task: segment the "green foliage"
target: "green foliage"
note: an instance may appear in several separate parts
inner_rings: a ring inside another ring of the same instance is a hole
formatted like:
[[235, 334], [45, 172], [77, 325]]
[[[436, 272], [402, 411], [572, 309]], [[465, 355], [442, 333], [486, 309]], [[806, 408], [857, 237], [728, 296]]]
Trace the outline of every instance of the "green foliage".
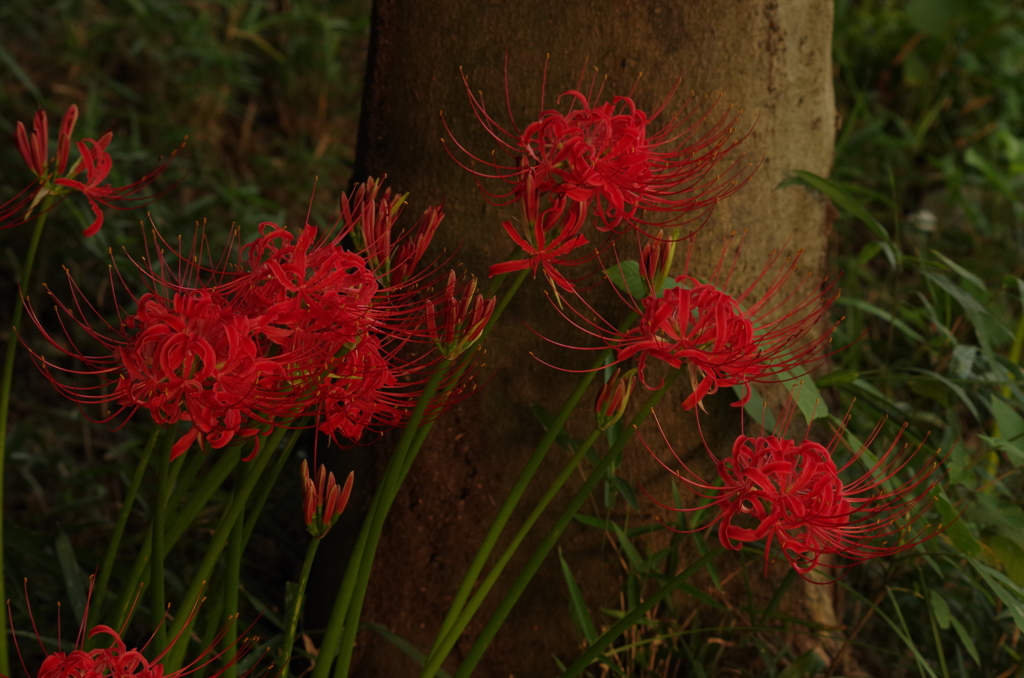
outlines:
[[[1016, 653], [1002, 650], [1001, 636], [1020, 628], [1018, 566], [1024, 534], [1020, 438], [1024, 433], [1021, 349], [1023, 321], [1020, 260], [1024, 251], [1021, 143], [1016, 135], [1024, 122], [1024, 85], [1017, 74], [1024, 63], [1024, 11], [1001, 2], [956, 3], [946, 0], [853, 3], [840, 0], [836, 6], [837, 97], [841, 121], [835, 168], [829, 180], [801, 172], [793, 179], [828, 196], [839, 210], [837, 269], [846, 271], [840, 303], [847, 316], [834, 342], [853, 345], [838, 355], [838, 371], [817, 380], [845, 410], [856, 397], [849, 425], [850, 435], [864, 440], [880, 416], [890, 416], [873, 447], [881, 450], [892, 441], [899, 423], [907, 421], [906, 439], [945, 449], [945, 487], [933, 499], [946, 533], [918, 551], [933, 553], [918, 582], [910, 569], [892, 568], [883, 580], [855, 570], [847, 580], [878, 612], [891, 633], [868, 627], [862, 634], [872, 642], [863, 652], [897, 652], [912, 660], [918, 675], [999, 675]], [[928, 617], [930, 626], [903, 623]]]
[[[301, 224], [310, 206], [314, 177], [320, 178], [310, 220], [328, 224], [350, 176], [369, 16], [369, 0], [294, 0], [285, 4], [263, 0], [176, 2], [145, 0], [34, 3], [29, 0], [0, 1], [0, 136], [11, 140], [18, 120], [30, 125], [37, 106], [49, 113], [51, 139], [66, 107], [75, 102], [82, 112], [74, 138], [95, 137], [112, 130], [113, 185], [132, 183], [188, 139], [154, 190], [171, 189], [162, 199], [134, 212], [106, 211], [104, 228], [91, 239], [76, 237], [93, 218], [86, 200], [74, 195], [52, 213], [36, 270], [39, 278], [61, 292], [64, 264], [84, 289], [98, 290], [91, 301], [100, 313], [115, 311], [109, 300], [109, 249], [138, 251], [140, 222], [151, 220], [166, 233], [186, 232], [203, 220], [215, 254], [236, 220], [248, 238], [262, 220]], [[51, 629], [58, 599], [65, 603], [65, 636], [84, 606], [89, 575], [100, 561], [121, 501], [140, 453], [140, 429], [132, 423], [120, 430], [90, 423], [76, 405], [62, 400], [22, 353], [8, 441], [6, 524], [6, 582], [16, 629], [31, 629], [19, 573], [33, 573], [27, 587], [38, 617]], [[261, 618], [256, 633], [273, 639], [275, 611], [259, 600], [278, 600], [284, 583], [280, 572], [296, 571], [305, 541], [294, 524], [297, 487], [291, 473], [267, 493], [268, 518], [248, 527], [262, 562], [248, 564], [245, 616]], [[31, 228], [7, 229], [0, 264], [0, 299], [15, 300], [18, 262]], [[0, 195], [13, 196], [33, 179], [12, 143], [0, 144]], [[193, 547], [167, 559], [167, 587], [177, 595], [204, 555]], [[152, 508], [142, 492], [132, 510], [124, 540], [125, 552], [139, 549]], [[229, 497], [215, 492], [197, 530], [206, 531]], [[113, 581], [124, 581], [132, 563], [129, 557], [114, 563]], [[150, 612], [144, 597], [135, 613], [148, 638]], [[0, 307], [0, 327], [10, 327], [10, 302]], [[195, 630], [211, 639], [221, 626]], [[38, 652], [36, 643], [24, 643], [25, 653]], [[208, 605], [218, 606], [218, 592], [212, 591]], [[110, 414], [87, 412], [94, 419]]]
[[[208, 219], [213, 233], [226, 229], [234, 220], [251, 230], [262, 220], [298, 222], [305, 217], [315, 177], [321, 178], [313, 216], [324, 222], [332, 213], [338, 191], [345, 187], [353, 160], [355, 123], [368, 22], [367, 0], [301, 0], [283, 5], [265, 0], [174, 2], [151, 0], [82, 3], [65, 0], [48, 3], [45, 10], [27, 0], [0, 3], [0, 74], [7, 86], [0, 88], [0, 134], [10, 139], [17, 121], [30, 121], [36, 105], [47, 109], [53, 122], [71, 102], [81, 108], [80, 133], [95, 138], [110, 128], [113, 132], [114, 182], [131, 181], [188, 138], [185, 149], [174, 162], [169, 176], [182, 180], [177, 189], [152, 208], [157, 225], [174, 215], [176, 230], [195, 220]], [[97, 253], [105, 255], [107, 244], [117, 245], [134, 231], [142, 214], [110, 220]], [[13, 171], [0, 178], [1, 187], [20, 189], [30, 177]], [[22, 163], [12, 147], [4, 145], [2, 163], [17, 169]]]

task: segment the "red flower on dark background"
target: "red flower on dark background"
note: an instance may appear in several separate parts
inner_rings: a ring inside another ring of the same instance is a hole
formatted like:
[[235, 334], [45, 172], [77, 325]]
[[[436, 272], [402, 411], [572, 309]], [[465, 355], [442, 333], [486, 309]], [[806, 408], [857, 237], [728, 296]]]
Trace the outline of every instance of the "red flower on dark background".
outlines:
[[[727, 239], [715, 270], [707, 283], [687, 274], [678, 275], [667, 289], [651, 291], [669, 263], [662, 259], [673, 243], [657, 242], [645, 249], [640, 266], [649, 293], [638, 303], [628, 300], [640, 317], [635, 327], [622, 332], [589, 308], [587, 314], [574, 309], [581, 321], [575, 324], [616, 351], [616, 362], [636, 360], [642, 382], [651, 390], [661, 385], [652, 378], [650, 360], [655, 359], [674, 369], [688, 369], [693, 392], [682, 402], [685, 410], [700, 405], [704, 397], [726, 387], [744, 386], [746, 393], [735, 405], [744, 405], [751, 395], [751, 383], [787, 380], [813, 367], [826, 357], [821, 346], [829, 341], [832, 328], [824, 328], [815, 336], [810, 336], [835, 299], [831, 283], [813, 287], [811, 277], [793, 280], [800, 254], [783, 262], [776, 252], [753, 282], [736, 295], [726, 292], [741, 248], [737, 247], [729, 263]], [[689, 269], [694, 242], [690, 242], [684, 268]], [[761, 295], [754, 300], [755, 290]]]
[[[828, 446], [809, 440], [800, 441], [769, 435], [736, 437], [729, 455], [720, 459], [707, 447], [721, 485], [709, 483], [689, 468], [668, 445], [682, 471], [672, 468], [659, 458], [659, 462], [706, 503], [696, 508], [681, 508], [658, 504], [672, 511], [712, 510], [712, 519], [692, 532], [718, 525], [719, 540], [724, 547], [738, 551], [746, 543], [764, 539], [766, 571], [772, 560], [772, 550], [775, 545], [797, 573], [804, 574], [818, 566], [826, 556], [841, 556], [843, 561], [824, 564], [845, 567], [870, 559], [901, 553], [937, 535], [944, 528], [933, 524], [914, 526], [931, 505], [931, 495], [939, 480], [937, 453], [912, 464], [924, 445], [901, 444], [902, 429], [876, 461], [852, 480], [844, 482], [840, 476], [853, 472], [852, 467], [870, 456], [867, 451], [882, 429], [881, 422], [868, 440], [839, 467], [833, 458], [845, 428], [845, 421]], [[783, 429], [792, 417], [792, 403], [783, 418]]]
[[561, 197], [553, 197], [545, 203], [532, 175], [527, 175], [524, 181], [524, 194], [522, 200], [524, 233], [520, 233], [512, 221], [504, 221], [501, 226], [527, 257], [491, 265], [488, 272], [492, 276], [528, 269], [535, 275], [541, 269], [552, 285], [573, 293], [575, 288], [572, 283], [564, 277], [559, 268], [563, 266], [572, 266], [586, 259], [570, 256], [573, 251], [587, 244], [587, 239], [580, 232], [588, 217], [589, 204], [585, 201], [574, 201]]
[[[196, 442], [216, 450], [241, 437], [253, 437], [270, 426], [290, 426], [306, 415], [319, 430], [338, 439], [359, 440], [367, 430], [401, 425], [420, 396], [429, 371], [443, 359], [437, 347], [437, 326], [431, 326], [422, 309], [433, 304], [451, 311], [447, 288], [437, 293], [430, 285], [439, 277], [434, 267], [419, 270], [424, 229], [432, 234], [439, 216], [430, 211], [409, 237], [392, 238], [399, 248], [376, 248], [379, 269], [390, 264], [390, 276], [367, 265], [367, 251], [353, 252], [341, 245], [344, 238], [361, 225], [361, 215], [380, 214], [379, 204], [349, 205], [355, 220], [325, 234], [310, 224], [296, 233], [269, 223], [260, 225], [261, 236], [241, 250], [244, 256], [225, 255], [219, 264], [201, 263], [202, 239], [188, 252], [177, 252], [164, 241], [157, 242], [153, 254], [135, 262], [151, 289], [134, 301], [136, 311], [123, 314], [117, 323], [94, 328], [89, 315], [101, 317], [69, 278], [74, 300], [70, 305], [56, 300], [58, 311], [102, 347], [99, 352], [79, 349], [66, 326], [65, 337], [45, 336], [58, 350], [86, 365], [85, 370], [58, 367], [38, 354], [35, 360], [60, 391], [81, 404], [117, 404], [120, 408], [103, 420], [144, 407], [158, 424], [192, 423], [172, 448], [172, 459]], [[471, 293], [459, 331], [473, 335], [487, 319]], [[102, 375], [107, 381], [97, 386], [81, 386], [58, 377], [62, 373]], [[357, 200], [374, 203], [376, 190], [356, 190]], [[456, 384], [444, 385], [454, 398], [460, 392]], [[381, 280], [386, 277], [403, 280], [386, 287]], [[427, 410], [432, 415], [445, 406], [440, 401]], [[170, 263], [167, 250], [176, 255], [176, 264]], [[42, 324], [30, 307], [33, 320], [42, 328]]]
[[[455, 142], [458, 149], [471, 159], [464, 167], [480, 177], [501, 179], [512, 185], [509, 192], [488, 195], [499, 204], [522, 199], [526, 175], [534, 174], [540, 191], [556, 197], [592, 202], [601, 230], [618, 230], [624, 225], [677, 226], [700, 219], [701, 214], [738, 189], [749, 178], [752, 169], [739, 165], [739, 157], [723, 172], [714, 169], [743, 139], [733, 139], [737, 118], [730, 109], [709, 123], [715, 103], [702, 112], [686, 107], [668, 114], [675, 89], [649, 114], [638, 108], [632, 96], [615, 96], [610, 101], [599, 103], [603, 93], [591, 83], [588, 94], [579, 87], [565, 91], [556, 99], [563, 109], [545, 109], [542, 91], [540, 116], [521, 130], [511, 116], [508, 130], [488, 113], [481, 97], [474, 95], [463, 75], [470, 101], [479, 123], [513, 161], [508, 165], [485, 159]], [[667, 218], [649, 218], [644, 212], [665, 213]]]
[[[61, 647], [61, 637], [58, 620], [57, 647], [56, 651], [48, 651], [35, 626], [35, 621], [29, 603], [29, 614], [39, 647], [45, 653], [35, 678], [182, 678], [197, 672], [202, 673], [215, 664], [219, 665], [210, 673], [210, 678], [216, 678], [243, 659], [252, 643], [241, 636], [224, 643], [227, 627], [222, 628], [205, 648], [201, 649], [198, 656], [178, 670], [168, 673], [161, 662], [189, 630], [199, 607], [195, 607], [190, 611], [182, 633], [168, 641], [167, 647], [149, 650], [153, 659], [147, 659], [145, 655], [153, 637], [142, 647], [129, 648], [122, 638], [124, 627], [119, 631], [100, 623], [87, 631], [88, 602], [77, 633], [73, 649], [66, 651]], [[27, 678], [33, 677], [26, 664], [16, 634], [12, 634], [18, 658]], [[106, 636], [105, 642], [99, 639], [96, 644], [109, 646], [90, 650], [84, 649], [86, 640]], [[94, 581], [90, 580], [89, 598], [91, 598]], [[254, 669], [249, 668], [243, 675], [248, 677]], [[28, 597], [26, 584], [26, 602]]]
[[[152, 197], [138, 195], [165, 171], [176, 151], [137, 181], [123, 186], [102, 185], [107, 179], [113, 167], [111, 156], [105, 151], [114, 136], [108, 131], [97, 140], [85, 139], [76, 143], [81, 159], [68, 167], [69, 152], [72, 134], [79, 116], [77, 105], [71, 105], [63, 116], [57, 139], [57, 152], [54, 159], [49, 157], [49, 133], [48, 118], [44, 110], [37, 111], [33, 119], [33, 129], [30, 136], [22, 122], [17, 122], [15, 137], [17, 148], [26, 165], [36, 175], [36, 181], [13, 198], [0, 206], [0, 228], [16, 226], [31, 218], [31, 212], [47, 195], [60, 196], [77, 191], [87, 197], [94, 214], [94, 220], [82, 235], [94, 236], [104, 223], [101, 205], [118, 209], [128, 209], [152, 201]], [[74, 179], [83, 170], [87, 171], [85, 182]]]

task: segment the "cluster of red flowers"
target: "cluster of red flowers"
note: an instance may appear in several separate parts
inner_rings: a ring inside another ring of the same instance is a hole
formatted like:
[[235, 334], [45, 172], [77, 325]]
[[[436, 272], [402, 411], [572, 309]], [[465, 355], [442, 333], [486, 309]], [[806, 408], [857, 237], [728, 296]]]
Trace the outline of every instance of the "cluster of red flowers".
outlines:
[[[564, 110], [546, 109], [521, 132], [513, 121], [509, 131], [489, 115], [480, 98], [469, 92], [477, 120], [513, 161], [508, 166], [456, 146], [471, 160], [467, 168], [479, 177], [502, 179], [511, 189], [486, 195], [496, 204], [518, 203], [521, 217], [501, 224], [523, 257], [491, 266], [490, 275], [522, 270], [542, 271], [553, 286], [571, 294], [558, 305], [577, 327], [598, 341], [593, 350], [613, 349], [615, 363], [636, 363], [624, 376], [619, 368], [598, 395], [595, 407], [599, 427], [607, 428], [622, 416], [637, 379], [650, 390], [660, 388], [653, 363], [688, 372], [692, 391], [682, 402], [683, 409], [703, 408], [703, 398], [729, 386], [746, 390], [733, 406], [743, 406], [751, 399], [751, 383], [785, 381], [806, 372], [825, 358], [832, 330], [822, 323], [836, 294], [831, 283], [796, 276], [800, 253], [788, 260], [776, 251], [759, 274], [739, 293], [729, 293], [741, 246], [730, 256], [728, 238], [710, 279], [699, 279], [689, 271], [696, 231], [680, 236], [677, 226], [699, 222], [718, 201], [738, 189], [750, 175], [735, 162], [724, 173], [711, 171], [739, 142], [730, 139], [736, 119], [724, 115], [698, 136], [709, 115], [666, 114], [672, 94], [648, 117], [629, 95], [598, 104], [601, 92], [585, 94], [578, 87], [559, 96]], [[731, 457], [715, 462], [724, 487], [720, 489], [690, 474], [675, 474], [719, 509], [711, 524], [719, 523], [722, 545], [736, 550], [742, 543], [766, 538], [769, 553], [775, 543], [798, 572], [807, 573], [827, 554], [841, 554], [852, 562], [897, 552], [936, 534], [934, 529], [886, 546], [876, 542], [906, 530], [927, 491], [920, 491], [933, 468], [927, 467], [905, 483], [882, 491], [906, 465], [908, 456], [889, 449], [875, 468], [853, 483], [843, 484], [830, 450], [810, 440], [799, 443], [770, 436], [737, 438]], [[625, 331], [600, 316], [578, 293], [566, 270], [591, 258], [578, 253], [588, 242], [587, 224], [610, 239], [629, 231], [637, 236], [641, 260], [617, 264], [623, 299], [640, 320]], [[669, 275], [678, 241], [690, 239], [682, 274]], [[627, 284], [626, 266], [636, 267], [642, 282]]]
[[[108, 178], [113, 166], [111, 157], [106, 150], [114, 136], [108, 131], [97, 140], [84, 139], [76, 143], [81, 158], [68, 166], [72, 135], [79, 116], [77, 105], [71, 105], [62, 118], [57, 139], [57, 152], [54, 158], [49, 157], [49, 128], [47, 114], [41, 109], [34, 116], [31, 136], [21, 121], [16, 124], [16, 145], [26, 165], [35, 174], [35, 181], [6, 202], [0, 205], [0, 228], [16, 226], [30, 219], [32, 211], [48, 196], [63, 196], [76, 191], [86, 197], [94, 213], [93, 223], [82, 233], [87, 237], [96, 234], [103, 224], [102, 206], [123, 209], [137, 206], [151, 198], [138, 195], [164, 172], [174, 153], [137, 181], [123, 186], [102, 185]], [[86, 175], [85, 182], [75, 179], [84, 168]]]
[[[304, 415], [313, 417], [319, 430], [337, 439], [358, 440], [367, 429], [400, 425], [419, 396], [425, 373], [445, 358], [451, 359], [478, 339], [495, 304], [456, 286], [454, 272], [434, 299], [426, 292], [439, 276], [435, 267], [420, 267], [423, 255], [442, 214], [434, 207], [405, 235], [392, 232], [402, 204], [372, 179], [342, 200], [342, 225], [326, 235], [310, 224], [297, 233], [270, 223], [261, 224], [259, 238], [244, 247], [234, 266], [206, 270], [192, 253], [182, 253], [172, 280], [165, 271], [172, 269], [161, 253], [159, 271], [150, 265], [143, 269], [153, 288], [136, 301], [136, 311], [100, 331], [85, 320], [83, 295], [74, 286], [74, 308], [58, 301], [58, 307], [107, 350], [100, 356], [86, 354], [71, 343], [47, 335], [52, 344], [109, 379], [98, 388], [67, 385], [55, 373], [61, 370], [39, 356], [38, 363], [64, 393], [82, 403], [115, 402], [123, 410], [148, 409], [159, 425], [191, 422], [172, 449], [173, 459], [197, 441], [217, 450], [242, 437], [252, 437], [271, 426], [287, 425]], [[357, 233], [367, 247], [356, 253], [343, 247], [343, 238]]]

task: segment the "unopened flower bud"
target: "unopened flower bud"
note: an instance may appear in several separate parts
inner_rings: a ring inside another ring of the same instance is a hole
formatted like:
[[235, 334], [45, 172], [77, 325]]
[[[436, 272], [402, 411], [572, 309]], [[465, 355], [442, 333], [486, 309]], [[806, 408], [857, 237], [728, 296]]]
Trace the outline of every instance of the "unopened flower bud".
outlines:
[[451, 270], [443, 296], [436, 307], [431, 301], [426, 302], [426, 322], [430, 333], [443, 356], [449, 360], [453, 360], [480, 339], [496, 305], [495, 298], [485, 299], [482, 294], [476, 293], [476, 279], [472, 278], [459, 290], [456, 285], [457, 280], [455, 272]]
[[601, 430], [606, 430], [616, 423], [623, 415], [628, 404], [630, 396], [635, 385], [637, 370], [632, 369], [621, 375], [621, 369], [617, 369], [598, 394], [595, 405], [595, 410], [598, 426]]
[[325, 465], [320, 465], [315, 481], [309, 476], [309, 467], [307, 461], [303, 460], [301, 469], [303, 488], [303, 515], [308, 531], [316, 538], [321, 538], [326, 535], [344, 510], [348, 502], [354, 481], [354, 472], [350, 472], [343, 487], [339, 488], [333, 473], [327, 473]]
[[667, 276], [673, 260], [677, 241], [673, 239], [665, 240], [652, 240], [642, 248], [640, 258], [640, 269], [642, 278], [648, 286], [648, 291], [651, 296], [659, 296]]

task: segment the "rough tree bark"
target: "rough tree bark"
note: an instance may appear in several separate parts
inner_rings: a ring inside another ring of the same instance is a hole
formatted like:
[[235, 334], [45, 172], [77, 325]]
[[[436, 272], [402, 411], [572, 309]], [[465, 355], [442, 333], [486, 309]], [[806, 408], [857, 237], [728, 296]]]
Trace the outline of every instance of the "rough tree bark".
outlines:
[[[437, 241], [475, 274], [485, 278], [487, 265], [506, 258], [511, 246], [498, 225], [506, 212], [484, 204], [471, 177], [446, 155], [439, 140], [445, 133], [438, 113], [442, 110], [459, 141], [484, 154], [495, 145], [475, 124], [458, 69], [462, 66], [474, 89], [482, 90], [496, 117], [503, 113], [503, 62], [507, 53], [512, 106], [519, 121], [537, 114], [545, 55], [549, 54], [548, 97], [574, 86], [584, 65], [599, 68], [608, 95], [630, 92], [642, 72], [634, 97], [649, 109], [681, 78], [681, 93], [709, 94], [743, 109], [742, 130], [753, 128], [742, 146], [759, 171], [742, 191], [722, 202], [701, 234], [697, 265], [704, 272], [714, 263], [723, 233], [746, 231], [746, 246], [737, 279], [740, 283], [759, 272], [772, 248], [804, 249], [800, 270], [822, 274], [828, 225], [825, 204], [801, 188], [775, 189], [791, 168], [827, 175], [832, 161], [835, 113], [831, 81], [832, 0], [565, 0], [377, 0], [374, 11], [373, 33], [360, 138], [357, 176], [386, 174], [393, 189], [409, 193], [413, 211], [443, 199], [447, 216]], [[383, 624], [418, 645], [427, 647], [494, 512], [542, 432], [526, 407], [533, 402], [556, 409], [574, 377], [552, 371], [527, 355], [530, 350], [553, 353], [523, 322], [549, 336], [565, 336], [564, 324], [543, 297], [544, 284], [539, 280], [516, 300], [500, 334], [491, 338], [482, 375], [486, 388], [444, 416], [421, 454], [388, 520], [363, 618]], [[552, 654], [570, 658], [578, 652], [577, 635], [569, 619], [566, 585], [551, 558], [498, 636], [476, 676], [539, 676], [553, 673]], [[562, 541], [563, 552], [594, 606], [617, 606], [620, 566], [596, 529], [571, 528]], [[415, 665], [380, 637], [363, 634], [354, 674], [361, 676], [415, 676]], [[628, 453], [621, 474], [664, 499], [670, 496], [665, 474], [643, 450]], [[679, 451], [695, 455], [701, 450], [691, 417], [667, 400], [664, 406]], [[722, 437], [739, 426], [737, 412], [712, 399], [709, 409]], [[556, 453], [535, 485], [553, 477], [563, 457]], [[677, 404], [688, 386], [672, 397]], [[513, 567], [517, 572], [530, 550]]]

